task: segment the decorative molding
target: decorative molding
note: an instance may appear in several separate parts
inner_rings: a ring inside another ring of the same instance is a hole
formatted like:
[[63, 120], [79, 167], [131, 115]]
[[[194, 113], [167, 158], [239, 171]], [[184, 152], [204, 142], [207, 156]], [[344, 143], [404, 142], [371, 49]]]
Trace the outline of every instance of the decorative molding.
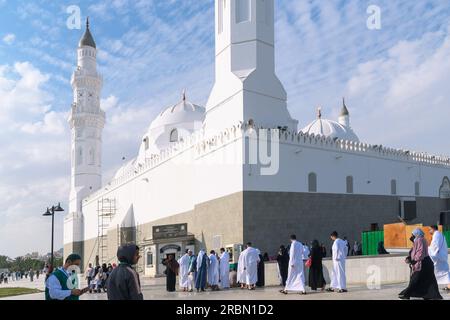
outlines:
[[[409, 162], [418, 165], [424, 165], [438, 167], [442, 167], [450, 169], [450, 158], [448, 157], [431, 155], [423, 152], [415, 152], [404, 150], [396, 149], [354, 141], [336, 140], [318, 135], [292, 132], [288, 130], [266, 129], [271, 131], [271, 135], [278, 134], [280, 143], [289, 144], [299, 146], [315, 148], [326, 151], [343, 152], [355, 155], [361, 155], [380, 158], [386, 160], [393, 160]], [[205, 137], [202, 130], [196, 131], [192, 135], [187, 137], [182, 141], [175, 143], [168, 148], [161, 151], [159, 155], [155, 155], [146, 159], [144, 164], [131, 169], [119, 177], [110, 181], [107, 186], [109, 191], [159, 166], [163, 163], [191, 149], [195, 151], [195, 157], [200, 157], [219, 149], [230, 143], [240, 139], [245, 136], [246, 130], [255, 128], [258, 136], [260, 130], [265, 128], [245, 125], [239, 123], [232, 127], [224, 130], [217, 134], [210, 137]], [[84, 200], [88, 201], [94, 199], [105, 192], [104, 187]]]

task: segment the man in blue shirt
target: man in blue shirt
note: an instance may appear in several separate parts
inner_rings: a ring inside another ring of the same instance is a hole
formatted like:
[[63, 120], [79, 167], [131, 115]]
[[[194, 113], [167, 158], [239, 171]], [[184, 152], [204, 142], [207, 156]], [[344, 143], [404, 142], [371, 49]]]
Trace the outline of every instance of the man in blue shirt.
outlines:
[[79, 297], [88, 290], [81, 290], [76, 287], [77, 275], [73, 273], [74, 270], [79, 268], [81, 264], [81, 257], [77, 254], [70, 254], [67, 258], [63, 267], [60, 267], [49, 276], [46, 282], [45, 296], [46, 300], [79, 300]]

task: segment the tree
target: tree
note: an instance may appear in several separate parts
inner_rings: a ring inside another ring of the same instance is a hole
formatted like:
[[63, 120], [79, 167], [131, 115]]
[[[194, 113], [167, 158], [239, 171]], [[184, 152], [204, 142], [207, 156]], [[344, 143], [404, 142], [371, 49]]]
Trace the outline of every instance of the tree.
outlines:
[[0, 269], [7, 269], [9, 268], [8, 257], [4, 256], [1, 256], [0, 254]]

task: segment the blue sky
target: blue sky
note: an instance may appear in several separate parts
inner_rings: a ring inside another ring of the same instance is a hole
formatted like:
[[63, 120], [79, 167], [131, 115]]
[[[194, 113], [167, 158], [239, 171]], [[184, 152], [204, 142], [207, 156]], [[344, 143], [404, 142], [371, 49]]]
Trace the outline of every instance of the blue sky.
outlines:
[[[69, 134], [66, 120], [72, 96], [69, 80], [75, 64], [76, 47], [84, 30], [69, 30], [66, 26], [68, 5], [79, 5], [83, 19], [89, 15], [91, 19], [91, 28], [99, 49], [99, 68], [104, 77], [103, 105], [108, 117], [104, 135], [104, 175], [107, 180], [121, 164], [122, 157], [132, 158], [137, 151], [140, 138], [156, 114], [166, 107], [178, 101], [185, 87], [191, 102], [205, 105], [214, 77], [214, 0], [117, 0], [101, 1], [0, 0], [0, 149], [0, 253], [14, 256], [33, 251], [46, 252], [49, 240], [49, 221], [39, 216], [45, 207], [55, 201], [60, 201], [67, 207], [70, 169]], [[276, 47], [277, 73], [287, 90], [291, 115], [300, 121], [300, 129], [315, 117], [317, 106], [321, 106], [325, 117], [337, 118], [342, 96], [346, 96], [353, 127], [363, 142], [450, 155], [448, 120], [450, 116], [450, 2], [440, 0], [417, 1], [403, 0], [366, 1], [362, 0], [301, 0], [289, 1], [277, 1], [276, 20]], [[369, 30], [365, 24], [369, 16], [366, 11], [369, 5], [378, 5], [381, 10], [382, 30]], [[57, 220], [57, 244], [62, 245], [62, 217]]]

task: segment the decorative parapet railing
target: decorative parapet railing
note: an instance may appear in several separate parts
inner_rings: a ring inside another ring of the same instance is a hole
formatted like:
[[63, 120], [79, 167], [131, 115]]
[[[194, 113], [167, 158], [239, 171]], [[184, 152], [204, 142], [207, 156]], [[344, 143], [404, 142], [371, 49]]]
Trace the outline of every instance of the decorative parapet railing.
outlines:
[[225, 130], [216, 135], [211, 138], [205, 138], [203, 130], [197, 131], [186, 137], [183, 140], [173, 144], [168, 148], [161, 151], [159, 155], [155, 155], [146, 159], [144, 164], [139, 164], [133, 169], [124, 173], [123, 175], [112, 180], [101, 189], [95, 192], [84, 199], [84, 201], [90, 201], [110, 190], [131, 180], [142, 174], [155, 168], [178, 155], [192, 149], [199, 155], [209, 152], [212, 147], [218, 148], [223, 145], [227, 144], [231, 141], [239, 139], [243, 132], [243, 131], [240, 125]]
[[[287, 130], [271, 129], [267, 129], [271, 135], [278, 134], [280, 143], [315, 148], [323, 150], [350, 153], [381, 158], [389, 160], [405, 161], [421, 165], [438, 166], [450, 169], [450, 158], [448, 157], [431, 155], [426, 153], [384, 147], [381, 145], [371, 145], [366, 143], [328, 138], [320, 135], [309, 134], [300, 132], [298, 133]], [[114, 179], [101, 189], [87, 197], [84, 201], [89, 201], [94, 199], [108, 190], [112, 189], [129, 181], [144, 173], [157, 167], [163, 163], [188, 150], [193, 149], [197, 157], [207, 154], [245, 136], [250, 126], [239, 124], [208, 137], [206, 137], [203, 131], [194, 132], [191, 136], [185, 137], [183, 141], [178, 142], [163, 150], [159, 154], [145, 160], [145, 164], [139, 164], [133, 169]], [[259, 131], [265, 128], [255, 128], [258, 136]]]

